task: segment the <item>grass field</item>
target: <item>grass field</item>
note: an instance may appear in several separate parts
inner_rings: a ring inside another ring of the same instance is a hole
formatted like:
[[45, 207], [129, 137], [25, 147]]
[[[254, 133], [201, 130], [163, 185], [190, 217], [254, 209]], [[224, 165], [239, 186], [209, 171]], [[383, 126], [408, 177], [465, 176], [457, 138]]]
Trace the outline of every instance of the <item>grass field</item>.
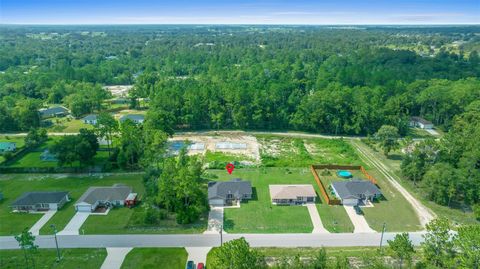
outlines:
[[82, 119], [69, 119], [66, 117], [62, 118], [55, 118], [50, 120], [53, 122], [53, 125], [47, 129], [50, 132], [58, 132], [71, 133], [75, 133], [79, 132], [80, 129], [94, 129], [93, 125], [87, 124], [84, 123]]
[[110, 186], [116, 183], [123, 183], [133, 187], [136, 192], [143, 193], [143, 185], [140, 175], [111, 176], [102, 178], [93, 176], [87, 177], [58, 177], [32, 174], [30, 175], [24, 175], [2, 176], [0, 183], [0, 191], [4, 194], [4, 198], [0, 203], [0, 235], [8, 235], [17, 234], [27, 227], [31, 227], [43, 215], [39, 214], [12, 213], [9, 206], [14, 200], [24, 192], [33, 191], [69, 191], [73, 200], [56, 213], [44, 227], [41, 231], [41, 234], [49, 234], [53, 232], [48, 225], [55, 224], [58, 230], [62, 230], [74, 214], [74, 204], [76, 199], [78, 199], [89, 186]]
[[348, 142], [340, 139], [327, 139], [313, 138], [305, 139], [266, 135], [257, 135], [256, 137], [260, 144], [260, 153], [263, 165], [269, 167], [306, 167], [312, 164], [337, 164], [364, 165], [355, 151]]
[[148, 269], [152, 268], [173, 269], [184, 269], [187, 261], [188, 254], [184, 248], [135, 248], [127, 254], [121, 268], [124, 269]]
[[254, 161], [254, 159], [248, 156], [239, 154], [231, 154], [220, 152], [218, 152], [206, 151], [204, 158], [204, 161], [207, 163], [214, 162], [225, 163], [237, 161], [237, 162], [244, 161]]
[[[234, 233], [285, 233], [289, 232], [310, 233], [313, 228], [307, 208], [303, 206], [276, 206], [271, 204], [268, 184], [312, 184], [318, 195], [319, 191], [315, 183], [312, 175], [308, 168], [250, 168], [235, 170], [230, 176], [225, 170], [210, 170], [209, 173], [216, 174], [220, 180], [227, 180], [238, 177], [251, 181], [254, 189], [254, 199], [247, 202], [242, 203], [240, 208], [225, 209], [224, 216], [224, 227], [227, 232]], [[331, 232], [349, 232], [354, 229], [343, 207], [334, 207], [323, 205], [318, 199], [319, 205], [317, 207], [324, 223]]]
[[61, 249], [61, 255], [62, 259], [58, 264], [56, 261], [56, 249], [40, 249], [33, 255], [33, 259], [35, 266], [33, 267], [31, 259], [29, 262], [29, 267], [27, 267], [23, 251], [19, 250], [0, 250], [0, 268], [5, 269], [30, 268], [45, 269], [49, 269], [53, 268], [58, 269], [75, 269], [96, 268], [100, 268], [107, 254], [106, 249]]
[[422, 193], [422, 189], [418, 186], [414, 186], [412, 182], [403, 178], [401, 174], [400, 166], [403, 155], [400, 151], [396, 151], [394, 154], [390, 154], [389, 158], [385, 157], [381, 151], [374, 150], [362, 142], [355, 142], [357, 146], [359, 146], [363, 149], [368, 151], [380, 160], [387, 166], [398, 182], [412, 194], [416, 198], [432, 210], [439, 216], [445, 217], [451, 220], [455, 223], [462, 224], [477, 224], [480, 222], [475, 219], [474, 214], [470, 211], [465, 211], [461, 209], [442, 206], [428, 200]]
[[[41, 157], [42, 152], [38, 152], [30, 152], [21, 158], [12, 163], [9, 167], [42, 167], [40, 168], [47, 167], [57, 167], [59, 162], [55, 161], [45, 161], [41, 160], [40, 155]], [[95, 165], [101, 165], [108, 160], [108, 152], [104, 151], [98, 151], [94, 158]], [[80, 167], [80, 162], [76, 162], [72, 164], [72, 167]]]

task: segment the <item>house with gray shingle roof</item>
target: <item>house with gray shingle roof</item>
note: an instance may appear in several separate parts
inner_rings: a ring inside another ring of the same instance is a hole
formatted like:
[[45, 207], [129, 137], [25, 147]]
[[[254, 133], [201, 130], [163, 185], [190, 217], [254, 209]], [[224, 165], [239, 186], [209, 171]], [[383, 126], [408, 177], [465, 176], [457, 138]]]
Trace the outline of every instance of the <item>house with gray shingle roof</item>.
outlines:
[[57, 106], [53, 107], [41, 109], [39, 111], [40, 116], [45, 119], [46, 118], [57, 117], [61, 117], [65, 116], [69, 114], [69, 110], [66, 108], [62, 106]]
[[22, 211], [33, 211], [52, 210], [56, 210], [61, 208], [69, 199], [69, 192], [65, 191], [41, 191], [37, 192], [28, 192], [24, 193], [13, 202], [10, 206], [13, 210]]
[[132, 193], [132, 188], [125, 185], [116, 184], [110, 187], [91, 187], [80, 197], [75, 205], [76, 211], [83, 212], [92, 212], [96, 210], [100, 206], [108, 207], [119, 206], [124, 206], [126, 198]]
[[96, 125], [97, 123], [97, 115], [95, 114], [91, 114], [86, 116], [82, 119], [85, 124], [87, 124]]
[[127, 120], [127, 119], [132, 121], [137, 124], [142, 124], [144, 121], [144, 115], [140, 114], [128, 114], [121, 117], [120, 118], [120, 122], [122, 122], [122, 123]]
[[354, 179], [350, 181], [343, 181], [333, 182], [331, 185], [333, 191], [337, 197], [341, 200], [343, 205], [348, 205], [352, 206], [360, 204], [366, 204], [369, 200], [371, 201], [382, 196], [380, 189], [370, 181], [357, 179]]
[[209, 204], [215, 206], [220, 206], [232, 204], [239, 202], [243, 200], [247, 200], [252, 198], [252, 187], [250, 181], [244, 181], [240, 178], [236, 178], [229, 181], [218, 181], [220, 182], [213, 181], [208, 183], [208, 196]]

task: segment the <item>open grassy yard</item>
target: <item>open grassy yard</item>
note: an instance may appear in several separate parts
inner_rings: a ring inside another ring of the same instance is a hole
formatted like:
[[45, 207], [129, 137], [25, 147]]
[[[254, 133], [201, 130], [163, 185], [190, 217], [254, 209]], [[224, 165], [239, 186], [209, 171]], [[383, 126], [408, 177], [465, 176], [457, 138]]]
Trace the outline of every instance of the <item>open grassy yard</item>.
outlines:
[[121, 268], [124, 269], [148, 269], [152, 268], [173, 269], [184, 269], [187, 261], [188, 254], [184, 248], [135, 248], [127, 254]]
[[[12, 163], [9, 167], [39, 167], [41, 168], [46, 167], [58, 167], [58, 161], [45, 161], [41, 160], [40, 155], [41, 157], [42, 152], [30, 152], [21, 158]], [[95, 165], [101, 165], [108, 160], [108, 152], [104, 151], [98, 151], [94, 158]], [[71, 167], [80, 167], [80, 162], [75, 162]]]
[[204, 161], [207, 163], [213, 162], [226, 163], [236, 161], [240, 162], [241, 161], [254, 161], [254, 159], [248, 156], [240, 154], [231, 154], [227, 153], [219, 152], [206, 151], [204, 158]]
[[33, 255], [34, 267], [32, 265], [32, 261], [29, 260], [29, 267], [26, 266], [24, 254], [22, 250], [0, 250], [0, 268], [5, 269], [29, 268], [46, 269], [56, 268], [57, 269], [73, 269], [96, 268], [100, 268], [107, 254], [106, 249], [61, 249], [62, 260], [58, 263], [56, 261], [56, 249], [40, 249]]
[[90, 215], [81, 228], [86, 234], [154, 234], [152, 233], [161, 234], [188, 233], [201, 233], [206, 230], [208, 217], [207, 215], [203, 215], [196, 223], [186, 225], [178, 224], [177, 223], [173, 214], [164, 219], [157, 224], [148, 226], [143, 224], [144, 212], [142, 208], [135, 208], [131, 209], [127, 208], [117, 208], [110, 210], [107, 216], [99, 215]]
[[80, 129], [91, 129], [95, 128], [93, 126], [89, 124], [85, 124], [82, 119], [73, 119], [65, 117], [63, 118], [57, 118], [49, 119], [52, 121], [53, 125], [48, 128], [49, 133], [50, 132], [58, 132], [71, 133], [75, 133], [79, 132]]
[[306, 167], [312, 164], [333, 164], [364, 165], [351, 145], [346, 141], [339, 139], [302, 138], [295, 138], [278, 136], [264, 135], [255, 135], [260, 144], [260, 153], [263, 166], [288, 167]]
[[[248, 169], [237, 169], [230, 175], [224, 170], [211, 170], [208, 172], [218, 176], [218, 180], [227, 180], [239, 177], [245, 180], [250, 180], [254, 189], [254, 198], [247, 202], [242, 203], [240, 208], [225, 209], [224, 216], [224, 227], [227, 232], [234, 233], [285, 233], [289, 232], [310, 233], [313, 228], [307, 208], [303, 206], [276, 206], [271, 204], [268, 184], [312, 184], [318, 194], [319, 190], [308, 168], [250, 168]], [[353, 230], [349, 219], [343, 207], [335, 207], [325, 206], [318, 200], [319, 205], [318, 207], [320, 215], [324, 224], [333, 223], [327, 227], [330, 231], [334, 232], [333, 224], [335, 219], [337, 232], [349, 232]]]
[[90, 176], [78, 177], [74, 176], [70, 177], [39, 175], [32, 174], [28, 175], [17, 175], [9, 176], [5, 175], [0, 178], [0, 191], [4, 194], [4, 198], [0, 203], [0, 235], [8, 235], [17, 234], [27, 227], [31, 227], [37, 220], [41, 218], [42, 214], [12, 213], [9, 206], [14, 200], [24, 192], [33, 191], [69, 191], [73, 201], [68, 203], [54, 215], [41, 231], [41, 234], [48, 234], [53, 233], [49, 224], [55, 224], [58, 230], [62, 230], [75, 213], [74, 208], [74, 203], [83, 193], [89, 186], [110, 186], [116, 183], [123, 183], [133, 187], [136, 192], [143, 193], [143, 186], [140, 175], [123, 175], [103, 177]]
[[[474, 214], [470, 211], [466, 211], [462, 209], [439, 205], [427, 199], [422, 193], [422, 188], [416, 186], [410, 181], [403, 178], [401, 174], [400, 166], [403, 154], [399, 151], [389, 155], [388, 159], [381, 151], [373, 150], [364, 143], [356, 140], [355, 145], [369, 152], [384, 163], [399, 183], [405, 188], [416, 198], [433, 211], [440, 217], [445, 217], [451, 220], [455, 223], [462, 224], [477, 224], [480, 222], [475, 219]], [[388, 215], [396, 215], [393, 211]], [[377, 177], [376, 173], [371, 175]], [[378, 178], [383, 180], [384, 181], [382, 177]]]

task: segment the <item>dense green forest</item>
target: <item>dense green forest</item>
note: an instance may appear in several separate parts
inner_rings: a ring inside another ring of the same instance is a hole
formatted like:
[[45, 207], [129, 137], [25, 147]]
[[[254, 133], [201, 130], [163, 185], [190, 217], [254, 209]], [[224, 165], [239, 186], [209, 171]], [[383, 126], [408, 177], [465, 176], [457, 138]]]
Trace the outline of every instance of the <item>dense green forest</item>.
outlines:
[[480, 67], [478, 26], [450, 27], [344, 27], [204, 26], [1, 26], [0, 33], [0, 131], [26, 130], [41, 124], [35, 112], [40, 107], [55, 103], [64, 103], [78, 117], [102, 109], [102, 101], [110, 96], [100, 86], [115, 84], [135, 84], [131, 97], [150, 97], [150, 111], [159, 112], [174, 129], [221, 129], [230, 128], [253, 129], [291, 129], [340, 134], [373, 134], [383, 124], [396, 126], [402, 135], [406, 135], [409, 115], [420, 115], [447, 130], [452, 124], [452, 117], [463, 112], [471, 102], [480, 98]]
[[[223, 129], [270, 130], [296, 130], [345, 135], [375, 135], [382, 125], [401, 136], [408, 135], [410, 116], [422, 116], [447, 134], [440, 140], [427, 140], [415, 145], [413, 152], [407, 154], [402, 163], [402, 173], [418, 186], [428, 198], [442, 205], [467, 205], [480, 210], [480, 147], [478, 138], [480, 134], [480, 26], [423, 27], [405, 26], [392, 27], [262, 26], [1, 26], [0, 34], [0, 132], [28, 131], [43, 124], [37, 109], [54, 104], [62, 104], [69, 108], [74, 118], [106, 111], [105, 101], [113, 96], [101, 86], [110, 85], [134, 85], [128, 96], [130, 108], [148, 109], [145, 124], [141, 127], [129, 122], [119, 125], [111, 115], [104, 113], [95, 134], [110, 137], [115, 133], [120, 133], [118, 145], [108, 157], [126, 170], [159, 165], [158, 152], [163, 152], [167, 136], [178, 130]], [[93, 145], [89, 148], [63, 160], [66, 164], [94, 156], [97, 145]], [[154, 170], [145, 181], [152, 196], [157, 194], [158, 171]], [[203, 210], [199, 203], [198, 210], [183, 213], [181, 221], [188, 222]], [[72, 152], [67, 146], [57, 146], [54, 152]], [[86, 140], [80, 136], [68, 139], [73, 144]], [[171, 196], [157, 198], [169, 205]], [[170, 208], [182, 210], [178, 205]]]

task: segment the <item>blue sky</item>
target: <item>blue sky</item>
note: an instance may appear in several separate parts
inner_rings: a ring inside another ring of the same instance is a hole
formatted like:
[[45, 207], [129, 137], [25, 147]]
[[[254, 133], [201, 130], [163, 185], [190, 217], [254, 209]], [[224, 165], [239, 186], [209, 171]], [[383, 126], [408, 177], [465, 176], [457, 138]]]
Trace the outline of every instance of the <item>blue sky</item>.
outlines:
[[226, 0], [222, 1], [214, 0], [207, 1], [203, 0], [191, 1], [178, 0], [174, 1], [124, 0], [0, 0], [0, 23], [5, 24], [467, 24], [480, 24], [480, 0], [337, 0], [318, 0], [314, 1], [300, 0]]

